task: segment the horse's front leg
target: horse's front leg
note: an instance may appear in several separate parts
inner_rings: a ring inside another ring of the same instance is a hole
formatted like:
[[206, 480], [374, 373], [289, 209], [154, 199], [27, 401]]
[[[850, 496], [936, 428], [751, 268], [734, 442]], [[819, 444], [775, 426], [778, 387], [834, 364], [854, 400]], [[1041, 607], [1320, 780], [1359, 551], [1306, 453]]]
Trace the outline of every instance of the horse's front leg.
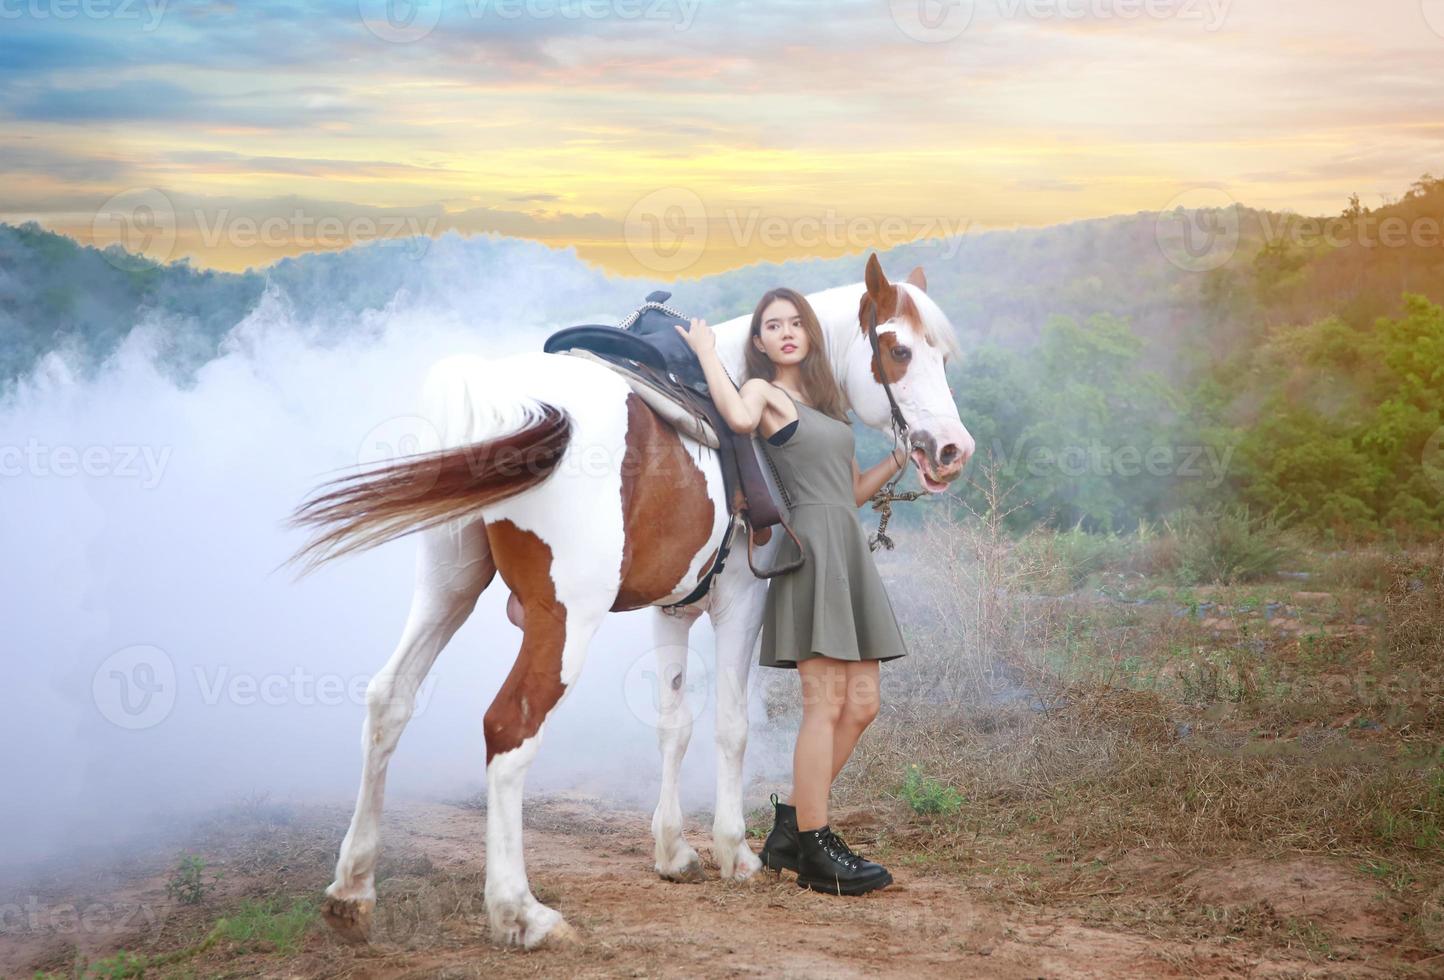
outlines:
[[745, 840], [746, 825], [742, 799], [743, 762], [748, 736], [748, 679], [760, 630], [767, 589], [767, 581], [754, 578], [744, 560], [725, 568], [714, 588], [719, 589], [710, 611], [716, 636], [717, 700], [716, 712], [717, 786], [713, 832], [714, 853], [723, 879], [745, 880], [759, 869], [762, 863]]
[[657, 664], [658, 742], [662, 758], [661, 789], [652, 822], [654, 842], [655, 871], [667, 881], [698, 882], [704, 879], [700, 858], [682, 835], [683, 822], [678, 784], [682, 762], [690, 740], [693, 718], [686, 696], [686, 673], [689, 650], [687, 643], [689, 630], [700, 614], [700, 607], [684, 607], [675, 615], [664, 613], [659, 607], [653, 611], [653, 641]]

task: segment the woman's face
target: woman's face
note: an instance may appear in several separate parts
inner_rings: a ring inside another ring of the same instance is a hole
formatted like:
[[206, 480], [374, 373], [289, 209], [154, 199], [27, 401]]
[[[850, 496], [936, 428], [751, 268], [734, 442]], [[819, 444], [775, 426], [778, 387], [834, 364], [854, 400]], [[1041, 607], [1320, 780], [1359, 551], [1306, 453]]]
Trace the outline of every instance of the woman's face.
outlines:
[[754, 338], [753, 343], [760, 348], [773, 363], [778, 365], [799, 364], [809, 353], [809, 342], [796, 306], [787, 299], [777, 298], [764, 309], [758, 335]]

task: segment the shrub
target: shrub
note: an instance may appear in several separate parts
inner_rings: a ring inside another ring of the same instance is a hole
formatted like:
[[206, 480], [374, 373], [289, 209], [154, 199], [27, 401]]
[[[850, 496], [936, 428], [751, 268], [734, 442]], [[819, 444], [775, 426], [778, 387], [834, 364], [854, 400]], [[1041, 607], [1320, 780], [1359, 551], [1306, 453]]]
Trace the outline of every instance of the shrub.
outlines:
[[960, 811], [964, 798], [956, 789], [924, 775], [917, 764], [908, 767], [899, 795], [919, 815], [934, 814], [948, 815]]
[[213, 875], [210, 882], [205, 881], [206, 862], [199, 855], [187, 855], [181, 859], [178, 865], [171, 875], [166, 886], [167, 896], [183, 905], [197, 905], [203, 902], [213, 885], [220, 877], [219, 873]]
[[1232, 584], [1256, 580], [1272, 576], [1292, 553], [1283, 541], [1283, 528], [1273, 513], [1259, 516], [1250, 513], [1246, 507], [1228, 506], [1207, 512], [1189, 514], [1178, 523], [1179, 554], [1178, 577], [1183, 584], [1213, 583]]

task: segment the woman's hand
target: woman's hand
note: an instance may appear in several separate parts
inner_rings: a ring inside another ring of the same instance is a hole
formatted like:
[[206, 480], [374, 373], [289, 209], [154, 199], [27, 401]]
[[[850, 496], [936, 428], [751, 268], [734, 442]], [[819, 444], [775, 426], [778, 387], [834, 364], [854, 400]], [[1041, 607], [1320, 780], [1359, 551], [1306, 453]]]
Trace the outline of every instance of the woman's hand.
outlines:
[[686, 329], [680, 324], [674, 324], [675, 328], [699, 357], [709, 351], [715, 350], [716, 339], [715, 335], [704, 319], [693, 317], [690, 322], [690, 329]]

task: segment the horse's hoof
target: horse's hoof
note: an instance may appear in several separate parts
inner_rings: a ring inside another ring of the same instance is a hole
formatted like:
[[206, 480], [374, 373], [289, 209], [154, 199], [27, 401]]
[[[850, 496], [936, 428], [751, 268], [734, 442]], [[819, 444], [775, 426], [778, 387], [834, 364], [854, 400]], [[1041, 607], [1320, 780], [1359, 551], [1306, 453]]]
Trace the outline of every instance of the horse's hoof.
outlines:
[[700, 857], [694, 854], [686, 865], [678, 871], [659, 871], [660, 876], [665, 880], [678, 883], [699, 883], [705, 880], [705, 875]]
[[534, 948], [561, 949], [576, 948], [582, 945], [581, 935], [566, 921], [562, 920], [552, 927], [547, 934]]
[[744, 841], [738, 848], [730, 869], [723, 869], [722, 876], [724, 880], [743, 881], [750, 879], [763, 867], [763, 863]]
[[580, 937], [559, 913], [538, 903], [529, 914], [501, 914], [491, 919], [491, 934], [493, 942], [502, 946], [523, 948], [527, 950], [568, 948], [580, 945]]
[[373, 913], [375, 904], [374, 900], [342, 899], [327, 895], [321, 907], [321, 914], [326, 923], [342, 941], [352, 944], [366, 944], [369, 940]]

